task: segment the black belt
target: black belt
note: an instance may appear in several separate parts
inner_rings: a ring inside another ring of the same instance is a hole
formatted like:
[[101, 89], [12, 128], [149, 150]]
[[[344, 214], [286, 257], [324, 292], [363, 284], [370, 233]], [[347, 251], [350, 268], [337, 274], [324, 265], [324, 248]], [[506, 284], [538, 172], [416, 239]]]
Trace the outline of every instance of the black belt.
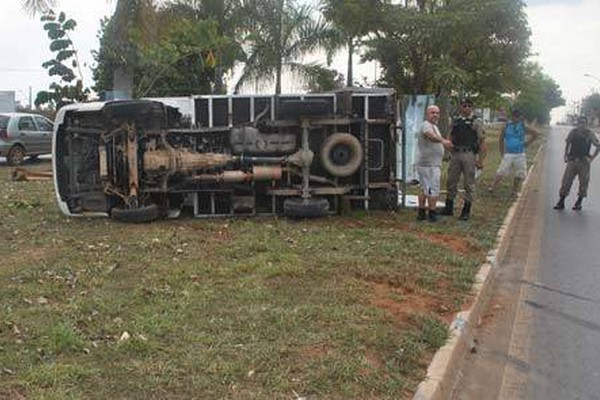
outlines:
[[453, 147], [453, 152], [473, 152], [473, 150], [472, 148], [468, 148], [456, 147], [454, 149]]

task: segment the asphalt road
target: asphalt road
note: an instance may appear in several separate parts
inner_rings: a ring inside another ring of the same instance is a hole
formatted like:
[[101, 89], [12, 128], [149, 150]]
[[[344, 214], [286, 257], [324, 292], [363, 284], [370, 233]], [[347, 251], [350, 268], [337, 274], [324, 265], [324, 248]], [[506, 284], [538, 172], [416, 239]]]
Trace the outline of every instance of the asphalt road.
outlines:
[[592, 179], [582, 211], [572, 211], [571, 206], [575, 200], [578, 181], [575, 182], [564, 211], [553, 210], [564, 167], [563, 157], [564, 141], [570, 127], [552, 127], [548, 140], [547, 151], [541, 170], [526, 196], [505, 262], [500, 266], [493, 294], [481, 324], [476, 333], [478, 342], [464, 364], [462, 376], [457, 385], [453, 399], [529, 399], [533, 400], [600, 399], [600, 157], [592, 165]]
[[[528, 399], [600, 399], [600, 199], [600, 159], [596, 159], [592, 166], [592, 179], [582, 212], [552, 210], [552, 206], [556, 198], [564, 165], [561, 161], [564, 148], [564, 140], [568, 130], [553, 129], [549, 143], [545, 171], [545, 188], [552, 196], [543, 202], [542, 216], [544, 223], [542, 231], [539, 262], [536, 271], [538, 286], [532, 286], [525, 302], [525, 307], [531, 307], [532, 329], [530, 356], [531, 371], [529, 375]], [[574, 201], [577, 188], [573, 187], [570, 203]]]

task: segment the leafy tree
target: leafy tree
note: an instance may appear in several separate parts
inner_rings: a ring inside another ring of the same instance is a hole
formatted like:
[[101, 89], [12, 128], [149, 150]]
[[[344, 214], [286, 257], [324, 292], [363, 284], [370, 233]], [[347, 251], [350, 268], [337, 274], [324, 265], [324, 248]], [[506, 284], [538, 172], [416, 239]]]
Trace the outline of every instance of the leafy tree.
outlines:
[[[129, 53], [136, 55], [130, 64], [134, 78], [133, 85], [134, 96], [164, 96], [187, 95], [191, 93], [223, 93], [225, 89], [223, 83], [225, 74], [232, 69], [237, 60], [243, 59], [244, 53], [234, 37], [221, 34], [226, 31], [232, 33], [233, 29], [224, 29], [218, 22], [219, 16], [209, 16], [201, 6], [207, 1], [193, 2], [180, 1], [175, 3], [169, 3], [153, 11], [155, 15], [145, 20], [155, 20], [152, 40], [147, 40], [142, 30], [132, 31]], [[115, 20], [111, 19], [103, 21], [100, 35], [100, 51], [93, 53], [98, 65], [94, 68], [95, 89], [99, 91], [111, 89], [111, 77], [119, 64], [122, 53], [115, 45], [112, 26]]]
[[529, 31], [521, 0], [462, 0], [458, 1], [420, 0], [415, 3], [389, 4], [385, 6], [382, 17], [382, 23], [378, 26], [373, 39], [367, 43], [368, 50], [365, 58], [379, 60], [384, 71], [383, 82], [396, 88], [399, 92], [412, 94], [433, 93], [440, 95], [453, 95], [472, 94], [486, 100], [496, 99], [500, 93], [511, 91], [515, 87], [523, 64], [529, 54]]
[[308, 92], [316, 93], [341, 89], [344, 87], [344, 76], [334, 69], [327, 68], [320, 65], [312, 64], [305, 67], [307, 74], [305, 78], [306, 83], [304, 89]]
[[192, 93], [212, 93], [216, 82], [222, 80], [216, 78], [217, 74], [216, 67], [218, 61], [215, 57], [213, 49], [222, 48], [227, 46], [223, 37], [219, 36], [216, 24], [212, 21], [194, 21], [184, 19], [174, 22], [161, 36], [161, 40], [142, 49], [138, 70], [140, 78], [138, 82], [138, 96], [167, 96], [188, 95]]
[[364, 59], [379, 61], [383, 73], [379, 85], [394, 87], [401, 94], [433, 94], [437, 96], [441, 111], [440, 127], [443, 132], [447, 131], [452, 98], [457, 98], [466, 95], [477, 97], [477, 105], [493, 105], [501, 100], [500, 95], [507, 92], [514, 92], [521, 74], [522, 67], [529, 54], [529, 31], [522, 0], [407, 0], [400, 4], [384, 4], [378, 25], [372, 28], [371, 39], [364, 42], [366, 48]]
[[600, 93], [594, 93], [582, 99], [582, 113], [587, 116], [592, 124], [593, 124], [594, 117], [600, 121]]
[[554, 80], [543, 73], [541, 67], [536, 64], [528, 64], [526, 70], [521, 89], [516, 98], [513, 107], [519, 108], [524, 114], [528, 120], [536, 120], [540, 123], [545, 124], [550, 122], [550, 112], [553, 108], [561, 106], [565, 104], [560, 88]]
[[245, 17], [242, 13], [242, 2], [238, 0], [175, 0], [165, 5], [165, 12], [171, 15], [172, 19], [189, 19], [195, 21], [211, 21], [215, 23], [216, 30], [221, 39], [218, 46], [211, 50], [215, 60], [215, 72], [213, 93], [226, 93], [225, 76], [232, 72], [235, 63], [245, 61], [245, 54], [241, 46], [241, 33], [239, 28]]
[[[55, 54], [54, 58], [41, 64], [48, 72], [51, 77], [56, 76], [60, 78], [62, 85], [54, 82], [50, 86], [51, 91], [44, 91], [38, 92], [35, 101], [35, 105], [50, 104], [51, 107], [56, 108], [63, 102], [78, 101], [85, 101], [89, 93], [89, 89], [83, 89], [82, 76], [77, 57], [77, 53], [69, 36], [69, 31], [75, 30], [76, 22], [72, 19], [67, 19], [65, 13], [61, 12], [57, 17], [51, 10], [40, 18], [44, 24], [44, 29], [47, 33], [48, 37], [51, 41], [50, 46], [50, 50]], [[78, 79], [77, 78], [74, 69], [77, 71]], [[75, 84], [71, 84], [74, 80]]]
[[98, 51], [92, 50], [92, 55], [97, 65], [92, 68], [93, 79], [95, 83], [93, 88], [96, 92], [100, 93], [114, 89], [113, 80], [114, 71], [117, 67], [119, 60], [118, 52], [113, 43], [112, 36], [113, 29], [112, 28], [113, 22], [112, 18], [105, 18], [101, 20], [101, 26], [97, 36], [100, 44]]

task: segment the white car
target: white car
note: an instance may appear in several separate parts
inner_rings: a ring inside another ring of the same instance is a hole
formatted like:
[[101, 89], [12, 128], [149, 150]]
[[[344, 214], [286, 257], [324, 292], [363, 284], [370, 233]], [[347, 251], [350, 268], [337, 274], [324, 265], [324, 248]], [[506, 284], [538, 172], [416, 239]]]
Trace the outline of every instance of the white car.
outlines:
[[50, 154], [52, 151], [52, 142], [53, 122], [41, 115], [24, 113], [0, 113], [0, 156], [6, 157], [8, 165], [18, 165], [22, 163], [27, 156], [34, 157], [43, 154]]

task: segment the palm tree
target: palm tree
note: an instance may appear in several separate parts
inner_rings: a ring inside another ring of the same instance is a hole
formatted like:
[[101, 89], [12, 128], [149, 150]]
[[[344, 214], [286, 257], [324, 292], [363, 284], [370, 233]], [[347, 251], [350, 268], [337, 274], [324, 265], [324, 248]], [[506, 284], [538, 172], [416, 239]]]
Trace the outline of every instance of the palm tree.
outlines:
[[55, 6], [56, 2], [55, 0], [26, 0], [23, 4], [23, 8], [32, 15], [34, 15], [39, 12], [40, 13], [44, 13], [48, 11]]
[[314, 18], [315, 10], [309, 5], [304, 4], [299, 5], [293, 0], [247, 0], [242, 3], [240, 19], [247, 33], [244, 41], [247, 57], [242, 73], [235, 87], [236, 93], [246, 83], [251, 81], [258, 82], [275, 82], [275, 93], [280, 95], [282, 75], [285, 70], [305, 76], [311, 71], [310, 65], [306, 65], [299, 61], [304, 55], [322, 48], [327, 49], [334, 31], [324, 20]]

